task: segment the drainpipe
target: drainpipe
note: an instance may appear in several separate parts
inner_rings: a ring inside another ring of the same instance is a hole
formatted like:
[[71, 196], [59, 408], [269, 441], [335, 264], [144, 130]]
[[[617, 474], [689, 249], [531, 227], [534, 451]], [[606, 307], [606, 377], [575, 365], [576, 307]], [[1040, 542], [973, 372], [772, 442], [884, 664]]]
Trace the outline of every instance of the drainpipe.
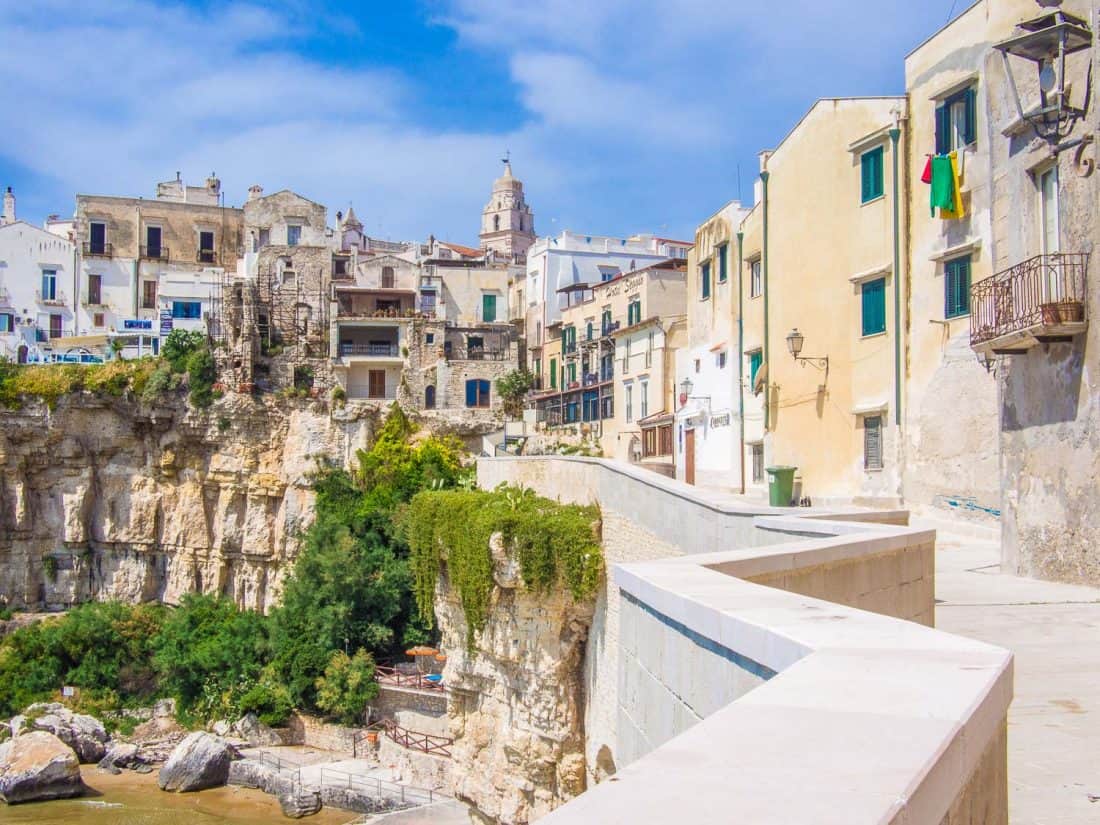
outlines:
[[736, 236], [738, 244], [738, 382], [739, 433], [740, 451], [739, 457], [740, 477], [740, 494], [745, 495], [745, 469], [744, 465], [745, 439], [744, 408], [744, 392], [743, 311], [743, 231], [738, 231]]
[[[775, 373], [770, 359], [769, 332], [770, 327], [769, 308], [769, 300], [770, 292], [768, 283], [769, 275], [769, 250], [768, 243], [769, 221], [769, 193], [768, 186], [770, 174], [766, 169], [760, 173], [762, 184], [762, 282], [764, 305], [764, 325], [763, 360], [769, 372], [769, 377]], [[764, 389], [765, 396], [764, 413], [764, 428], [767, 432], [770, 427], [770, 395], [766, 381]]]
[[895, 394], [895, 423], [900, 429], [902, 416], [901, 339], [900, 284], [901, 280], [900, 263], [900, 208], [899, 185], [899, 149], [900, 127], [896, 124], [889, 132], [892, 150], [893, 194], [893, 266], [894, 296], [894, 332], [895, 368], [894, 372]]

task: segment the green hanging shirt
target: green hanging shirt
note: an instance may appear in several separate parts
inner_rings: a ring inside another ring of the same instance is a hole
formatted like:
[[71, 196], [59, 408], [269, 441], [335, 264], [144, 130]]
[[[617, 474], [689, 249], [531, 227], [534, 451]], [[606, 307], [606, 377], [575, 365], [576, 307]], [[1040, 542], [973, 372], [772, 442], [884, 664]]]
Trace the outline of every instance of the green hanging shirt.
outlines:
[[931, 214], [935, 218], [935, 209], [938, 207], [945, 210], [954, 211], [956, 204], [953, 173], [950, 155], [932, 157], [931, 206]]

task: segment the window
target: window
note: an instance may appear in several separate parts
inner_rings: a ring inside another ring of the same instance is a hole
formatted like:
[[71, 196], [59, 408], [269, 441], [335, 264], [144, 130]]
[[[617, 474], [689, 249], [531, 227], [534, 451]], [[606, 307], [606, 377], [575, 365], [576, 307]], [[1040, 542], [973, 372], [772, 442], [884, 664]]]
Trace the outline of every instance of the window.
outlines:
[[299, 225], [287, 225], [287, 246], [296, 246], [300, 244], [302, 227]]
[[425, 336], [425, 340], [426, 344], [433, 344], [435, 340], [435, 333], [431, 332], [427, 332]]
[[945, 308], [945, 318], [949, 319], [970, 314], [969, 296], [971, 274], [970, 269], [971, 262], [970, 256], [968, 255], [947, 261], [944, 266]]
[[587, 422], [599, 419], [599, 393], [595, 390], [591, 390], [584, 393], [582, 405], [582, 420]]
[[764, 479], [764, 449], [763, 444], [751, 444], [752, 476], [753, 483], [763, 483]]
[[497, 296], [493, 294], [483, 294], [482, 299], [482, 320], [485, 322], [494, 322], [496, 319], [496, 304]]
[[425, 389], [425, 409], [434, 409], [436, 402], [436, 389], [434, 385], [428, 385]]
[[92, 221], [89, 227], [89, 250], [90, 254], [97, 254], [101, 255], [105, 253], [106, 245], [106, 225], [104, 222]]
[[44, 301], [51, 301], [56, 300], [57, 293], [56, 288], [57, 277], [56, 276], [56, 270], [52, 269], [43, 269], [41, 279], [41, 299]]
[[471, 379], [466, 381], [466, 406], [471, 408], [473, 407], [486, 408], [490, 406], [490, 381], [483, 379]]
[[886, 308], [885, 277], [862, 283], [862, 336], [868, 336], [886, 332]]
[[500, 227], [500, 215], [493, 215], [493, 231], [499, 231]]
[[586, 340], [590, 341], [594, 339], [594, 319], [589, 319], [586, 323]]
[[650, 457], [657, 454], [657, 427], [644, 429], [642, 432], [643, 440], [643, 457]]
[[201, 318], [201, 301], [182, 301], [178, 300], [173, 302], [172, 307], [172, 317], [175, 319], [197, 319]]
[[716, 253], [718, 261], [718, 282], [723, 283], [727, 281], [728, 277], [728, 244], [722, 244], [717, 247]]
[[700, 286], [701, 290], [700, 297], [704, 300], [708, 299], [710, 295], [710, 261], [701, 264], [700, 279]]
[[755, 386], [756, 376], [762, 364], [763, 355], [762, 350], [756, 350], [749, 353], [750, 365], [750, 377], [749, 388], [751, 389]]
[[14, 328], [14, 316], [10, 313], [0, 313], [0, 333], [11, 333]]
[[381, 273], [381, 288], [394, 288], [395, 284], [395, 275], [394, 268], [389, 266], [383, 266]]
[[199, 252], [198, 257], [200, 262], [210, 263], [214, 263], [214, 233], [211, 231], [199, 231]]
[[625, 421], [628, 423], [633, 420], [633, 384], [629, 382], [624, 383], [625, 405]]
[[98, 274], [88, 274], [87, 301], [88, 305], [98, 305], [102, 303], [101, 285], [102, 281], [102, 276]]
[[883, 196], [884, 192], [883, 173], [884, 148], [880, 146], [861, 154], [861, 202], [866, 203]]
[[641, 322], [641, 303], [639, 298], [633, 298], [628, 305], [628, 326], [632, 326]]
[[158, 226], [146, 226], [146, 253], [149, 258], [160, 258], [162, 253], [162, 229]]
[[726, 367], [727, 359], [727, 353], [724, 348], [717, 353], [716, 358], [716, 364], [719, 369], [723, 369]]
[[613, 395], [610, 394], [603, 397], [601, 401], [601, 419], [609, 419], [614, 417], [614, 406]]
[[344, 258], [334, 258], [334, 276], [339, 277], [347, 275], [347, 268], [348, 260]]
[[1040, 212], [1042, 243], [1042, 254], [1053, 254], [1058, 252], [1060, 248], [1059, 216], [1058, 211], [1059, 200], [1058, 195], [1058, 173], [1057, 166], [1053, 166], [1040, 174], [1038, 178], [1038, 185], [1040, 196]]
[[368, 371], [368, 398], [375, 399], [384, 399], [386, 396], [386, 374], [385, 370], [373, 369]]
[[647, 338], [647, 346], [645, 354], [645, 365], [647, 368], [652, 367], [654, 335], [652, 331], [649, 331]]
[[942, 155], [976, 143], [976, 92], [973, 87], [969, 87], [946, 98], [935, 110], [935, 129], [936, 153]]
[[156, 309], [157, 305], [157, 282], [152, 280], [147, 280], [142, 282], [142, 309]]
[[612, 313], [610, 307], [604, 307], [601, 316], [601, 330], [603, 335], [607, 335], [611, 331], [612, 319]]
[[105, 325], [105, 314], [101, 312], [93, 313], [93, 326], [96, 328], [103, 328]]
[[640, 410], [640, 417], [643, 419], [648, 416], [648, 381], [640, 381], [639, 384]]
[[762, 262], [759, 257], [749, 262], [750, 270], [750, 297], [755, 297], [762, 294]]
[[270, 245], [270, 228], [263, 228], [259, 230], [258, 243], [258, 248], [263, 248]]
[[556, 389], [558, 386], [558, 382], [557, 359], [551, 358], [549, 363], [550, 379], [550, 385], [551, 389]]
[[576, 383], [577, 379], [577, 366], [574, 360], [567, 365], [567, 370], [568, 380], [570, 385]]
[[882, 416], [877, 416], [863, 417], [864, 435], [864, 462], [865, 470], [883, 470], [882, 429]]

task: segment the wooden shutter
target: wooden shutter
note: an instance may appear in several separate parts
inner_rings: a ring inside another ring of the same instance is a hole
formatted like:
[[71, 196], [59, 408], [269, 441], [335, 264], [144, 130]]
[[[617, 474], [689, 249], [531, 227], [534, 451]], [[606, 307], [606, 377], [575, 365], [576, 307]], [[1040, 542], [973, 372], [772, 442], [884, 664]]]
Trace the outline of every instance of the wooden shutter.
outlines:
[[865, 469], [870, 470], [882, 469], [883, 465], [882, 438], [882, 419], [879, 415], [872, 417], [865, 417], [863, 421], [864, 427], [864, 447]]
[[935, 150], [937, 155], [943, 155], [949, 153], [950, 119], [949, 107], [944, 103], [936, 107], [935, 116]]
[[862, 290], [862, 335], [866, 336], [876, 334], [885, 331], [885, 278], [863, 283]]
[[966, 145], [973, 145], [976, 141], [976, 90], [972, 87], [965, 90], [964, 97], [965, 105], [964, 128], [964, 140]]
[[483, 321], [488, 322], [494, 322], [496, 319], [496, 295], [486, 294], [483, 297]]

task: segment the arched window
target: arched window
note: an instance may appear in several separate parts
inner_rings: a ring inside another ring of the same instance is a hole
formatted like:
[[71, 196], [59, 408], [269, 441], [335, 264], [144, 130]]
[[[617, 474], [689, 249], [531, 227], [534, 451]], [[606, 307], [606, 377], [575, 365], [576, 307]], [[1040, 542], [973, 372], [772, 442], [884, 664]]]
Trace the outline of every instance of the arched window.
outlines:
[[525, 231], [524, 219], [521, 215], [520, 220], [519, 229], [521, 232]]
[[490, 406], [490, 384], [488, 380], [482, 379], [471, 379], [466, 381], [466, 406], [469, 408], [486, 408]]
[[381, 288], [394, 288], [395, 284], [395, 277], [394, 268], [390, 266], [386, 266], [382, 268], [381, 279]]
[[436, 402], [436, 389], [434, 385], [428, 385], [425, 389], [425, 409], [434, 409]]
[[499, 231], [500, 227], [500, 215], [494, 215], [493, 219], [493, 223], [494, 231]]

